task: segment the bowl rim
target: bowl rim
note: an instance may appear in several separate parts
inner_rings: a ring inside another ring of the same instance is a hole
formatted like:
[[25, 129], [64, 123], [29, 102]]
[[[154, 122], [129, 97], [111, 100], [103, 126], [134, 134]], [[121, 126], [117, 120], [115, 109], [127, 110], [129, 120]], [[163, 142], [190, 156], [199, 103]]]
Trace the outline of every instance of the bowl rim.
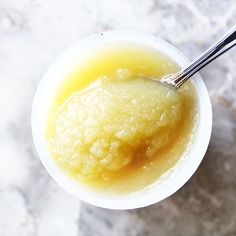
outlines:
[[[118, 196], [116, 197], [104, 194], [97, 194], [84, 188], [80, 185], [73, 183], [72, 179], [64, 174], [56, 165], [49, 155], [46, 145], [42, 129], [47, 99], [47, 90], [52, 79], [52, 75], [59, 75], [61, 69], [67, 61], [77, 54], [83, 49], [92, 45], [96, 47], [100, 45], [106, 45], [107, 43], [122, 42], [120, 41], [128, 42], [141, 43], [165, 54], [178, 63], [182, 68], [190, 62], [178, 49], [165, 41], [155, 36], [144, 33], [133, 31], [106, 31], [108, 32], [99, 33], [86, 37], [65, 50], [51, 63], [39, 82], [33, 101], [31, 117], [31, 125], [33, 138], [37, 153], [41, 161], [46, 169], [55, 181], [65, 190], [81, 200], [96, 206], [111, 209], [123, 210], [128, 209], [132, 209], [144, 207], [158, 202], [168, 197], [177, 191], [187, 182], [197, 169], [203, 158], [209, 144], [212, 128], [212, 107], [207, 89], [200, 75], [196, 74], [193, 81], [196, 89], [199, 102], [199, 115], [198, 134], [193, 149], [189, 153], [190, 158], [186, 159], [181, 171], [179, 169], [179, 175], [170, 181], [170, 176], [158, 188], [146, 189], [136, 194], [130, 194], [123, 197]], [[66, 70], [69, 71], [68, 64], [67, 66]], [[171, 171], [177, 171], [175, 169]], [[50, 90], [49, 88], [48, 95]]]

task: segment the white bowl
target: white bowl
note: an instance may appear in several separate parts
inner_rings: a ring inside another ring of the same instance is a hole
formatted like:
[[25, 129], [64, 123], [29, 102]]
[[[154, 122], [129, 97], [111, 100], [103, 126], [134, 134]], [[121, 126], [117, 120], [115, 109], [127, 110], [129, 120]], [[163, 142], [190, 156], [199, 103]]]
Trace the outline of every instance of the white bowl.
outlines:
[[78, 198], [93, 205], [111, 209], [132, 209], [147, 206], [158, 202], [166, 198], [175, 192], [186, 183], [196, 170], [203, 158], [208, 146], [210, 138], [212, 126], [212, 112], [211, 105], [208, 93], [203, 81], [198, 74], [194, 76], [194, 83], [197, 93], [199, 104], [199, 123], [196, 129], [195, 137], [190, 151], [180, 159], [174, 167], [152, 185], [144, 190], [131, 194], [123, 196], [111, 196], [104, 193], [100, 193], [90, 190], [63, 173], [57, 166], [49, 154], [44, 136], [44, 127], [50, 105], [49, 102], [58, 84], [73, 67], [88, 54], [99, 48], [105, 47], [112, 44], [123, 42], [137, 43], [148, 46], [166, 55], [174, 60], [182, 67], [188, 65], [189, 61], [181, 52], [171, 45], [164, 41], [156, 37], [143, 33], [120, 31], [112, 31], [101, 34], [96, 34], [88, 37], [80, 41], [59, 55], [50, 66], [39, 83], [35, 96], [32, 111], [32, 127], [33, 137], [38, 154], [42, 162], [47, 170], [57, 183], [63, 187], [67, 191]]

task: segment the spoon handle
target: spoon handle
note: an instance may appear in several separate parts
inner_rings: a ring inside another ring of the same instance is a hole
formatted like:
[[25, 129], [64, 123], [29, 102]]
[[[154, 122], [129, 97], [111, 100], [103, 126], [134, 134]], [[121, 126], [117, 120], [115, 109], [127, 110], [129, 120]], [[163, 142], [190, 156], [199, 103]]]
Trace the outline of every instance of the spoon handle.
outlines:
[[236, 26], [227, 33], [212, 46], [206, 51], [198, 58], [192, 62], [189, 66], [185, 68], [173, 75], [163, 78], [163, 82], [166, 82], [171, 85], [177, 88], [178, 88], [193, 75], [206, 65], [219, 56], [231, 48], [236, 45]]

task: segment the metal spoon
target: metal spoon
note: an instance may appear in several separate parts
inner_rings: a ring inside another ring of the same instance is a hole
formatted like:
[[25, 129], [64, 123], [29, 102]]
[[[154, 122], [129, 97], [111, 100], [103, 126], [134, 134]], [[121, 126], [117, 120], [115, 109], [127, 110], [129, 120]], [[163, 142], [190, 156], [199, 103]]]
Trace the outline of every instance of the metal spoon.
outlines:
[[236, 45], [236, 26], [227, 33], [218, 41], [206, 51], [198, 58], [194, 61], [187, 67], [176, 73], [172, 75], [163, 77], [160, 81], [161, 83], [170, 85], [174, 87], [174, 88], [178, 88], [185, 82], [193, 75], [206, 65], [231, 48]]

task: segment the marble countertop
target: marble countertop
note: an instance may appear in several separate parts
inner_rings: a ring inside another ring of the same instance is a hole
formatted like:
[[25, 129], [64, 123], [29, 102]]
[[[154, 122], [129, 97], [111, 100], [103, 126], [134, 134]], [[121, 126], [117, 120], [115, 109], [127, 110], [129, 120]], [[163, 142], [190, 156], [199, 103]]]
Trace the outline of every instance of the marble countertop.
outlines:
[[128, 211], [115, 211], [98, 208], [80, 202], [62, 190], [49, 176], [41, 164], [36, 154], [32, 140], [30, 124], [30, 115], [33, 96], [38, 83], [47, 66], [60, 51], [85, 36], [95, 32], [116, 29], [144, 31], [160, 37], [172, 43], [185, 53], [190, 59], [194, 58], [231, 27], [236, 23], [236, 0], [169, 0], [165, 1], [157, 0], [117, 0], [0, 0], [0, 236], [92, 236], [143, 236], [167, 236], [172, 235], [179, 236], [186, 235], [193, 236], [218, 235], [229, 236], [236, 235], [236, 74], [236, 48], [232, 50], [211, 64], [201, 72], [210, 94], [214, 115], [212, 136], [209, 148], [203, 162], [198, 170], [186, 185], [174, 195], [158, 204], [141, 209]]

